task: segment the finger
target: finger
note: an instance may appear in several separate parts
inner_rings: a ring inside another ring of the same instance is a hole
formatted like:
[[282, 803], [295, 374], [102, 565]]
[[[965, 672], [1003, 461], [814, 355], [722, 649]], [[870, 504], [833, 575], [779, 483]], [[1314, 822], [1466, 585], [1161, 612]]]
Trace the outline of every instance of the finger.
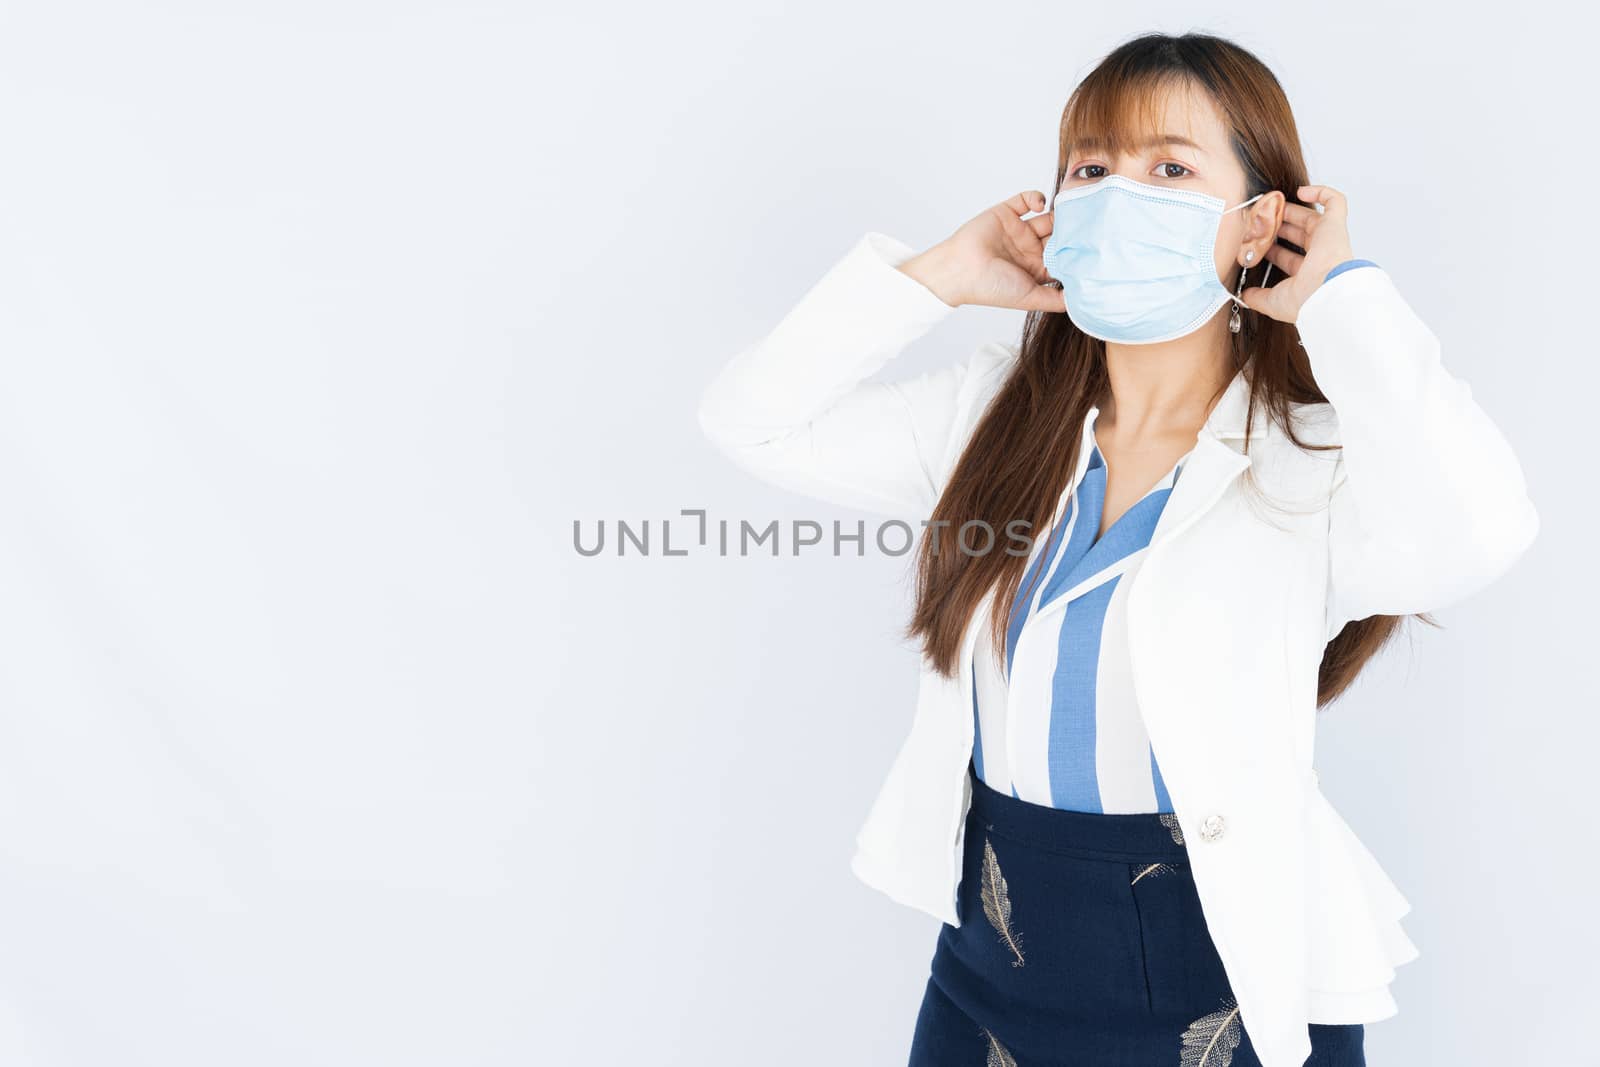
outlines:
[[1035, 283], [1045, 283], [1051, 280], [1044, 263], [1044, 245], [1051, 231], [1051, 215], [1038, 215], [1033, 218], [1020, 220], [1008, 216], [1002, 219], [1002, 227], [1006, 248], [1006, 258], [1013, 264], [1028, 273]]
[[1346, 199], [1343, 193], [1329, 185], [1306, 185], [1297, 188], [1297, 194], [1301, 200], [1319, 207], [1322, 215], [1331, 215], [1343, 219], [1347, 209]]
[[1039, 190], [1028, 190], [1017, 194], [1005, 202], [1004, 206], [1010, 210], [1019, 217], [1033, 211], [1042, 211], [1045, 206], [1045, 195]]
[[1037, 284], [1044, 285], [1050, 284], [1054, 279], [1049, 273], [1040, 250], [1036, 248], [1032, 254], [1023, 253], [1013, 258], [1013, 262], [1029, 275], [1032, 281]]
[[1303, 255], [1278, 245], [1274, 245], [1268, 249], [1265, 258], [1271, 263], [1275, 265], [1287, 275], [1293, 276], [1299, 272], [1305, 259]]
[[1064, 291], [1060, 288], [1044, 285], [1040, 285], [1028, 293], [1022, 300], [1022, 310], [1058, 313], [1065, 311]]
[[1007, 213], [1002, 216], [1002, 231], [1012, 246], [1021, 253], [1037, 257], [1044, 240], [1048, 238], [1053, 228], [1053, 217], [1049, 214], [1040, 214], [1024, 219], [1015, 218]]
[[1297, 245], [1302, 248], [1307, 248], [1312, 228], [1300, 222], [1291, 222], [1287, 218], [1280, 223], [1276, 236]]
[[1250, 310], [1263, 314], [1267, 314], [1273, 300], [1272, 289], [1260, 286], [1252, 286], [1244, 289], [1239, 293], [1239, 297]]
[[1295, 227], [1305, 236], [1309, 236], [1323, 220], [1324, 216], [1311, 207], [1286, 203], [1285, 209], [1280, 225], [1284, 227]]

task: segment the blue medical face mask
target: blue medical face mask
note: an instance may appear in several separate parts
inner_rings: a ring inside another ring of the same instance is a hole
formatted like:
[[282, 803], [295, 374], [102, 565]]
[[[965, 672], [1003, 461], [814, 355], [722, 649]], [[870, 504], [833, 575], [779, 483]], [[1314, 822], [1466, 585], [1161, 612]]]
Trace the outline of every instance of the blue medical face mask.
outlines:
[[1226, 210], [1224, 199], [1200, 192], [1146, 184], [1113, 174], [1089, 185], [1062, 191], [1054, 200], [1052, 233], [1044, 248], [1043, 261], [1048, 274], [1062, 283], [1068, 316], [1083, 332], [1103, 340], [1127, 344], [1150, 344], [1181, 337], [1201, 327], [1233, 296], [1219, 280], [1213, 251], [1223, 215], [1241, 209], [1266, 194], [1258, 194]]

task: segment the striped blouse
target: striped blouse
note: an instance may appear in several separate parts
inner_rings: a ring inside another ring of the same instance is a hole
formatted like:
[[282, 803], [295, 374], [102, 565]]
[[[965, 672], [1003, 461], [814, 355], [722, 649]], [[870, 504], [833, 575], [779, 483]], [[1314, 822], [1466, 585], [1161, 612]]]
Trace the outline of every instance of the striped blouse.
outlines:
[[[974, 770], [987, 785], [1022, 800], [1052, 807], [1099, 813], [1171, 812], [1173, 808], [1135, 701], [1126, 642], [1126, 594], [1168, 498], [1192, 450], [1099, 537], [1108, 471], [1089, 423], [1081, 447], [1092, 449], [1085, 473], [1045, 545], [1028, 567], [1014, 603], [1006, 639], [1004, 672], [998, 669], [990, 642], [980, 641], [973, 666]], [[1377, 264], [1353, 258], [1334, 267], [1323, 280], [1349, 269]]]
[[986, 784], [1020, 799], [1052, 807], [1094, 812], [1173, 811], [1134, 699], [1129, 661], [1124, 643], [1126, 578], [1136, 571], [1187, 454], [1097, 539], [1105, 498], [1107, 467], [1088, 423], [1082, 447], [1092, 450], [1084, 476], [1019, 587], [1006, 638], [1006, 672], [999, 671], [990, 642], [977, 645], [973, 672], [974, 770]]

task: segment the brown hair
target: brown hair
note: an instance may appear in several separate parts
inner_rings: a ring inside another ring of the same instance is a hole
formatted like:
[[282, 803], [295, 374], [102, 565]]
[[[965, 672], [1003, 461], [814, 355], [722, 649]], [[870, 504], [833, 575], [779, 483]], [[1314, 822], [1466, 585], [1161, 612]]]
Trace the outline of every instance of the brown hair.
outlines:
[[[931, 516], [930, 530], [956, 530], [975, 520], [999, 531], [1020, 516], [1030, 531], [1045, 529], [1075, 464], [1087, 410], [1109, 386], [1104, 343], [1080, 331], [1064, 313], [1029, 312], [1023, 324], [1018, 361], [972, 433]], [[1247, 176], [1246, 197], [1276, 189], [1297, 203], [1296, 190], [1309, 181], [1292, 112], [1279, 81], [1256, 56], [1225, 39], [1197, 32], [1176, 36], [1154, 33], [1131, 39], [1107, 55], [1071, 94], [1062, 115], [1054, 189], [1060, 189], [1071, 147], [1084, 138], [1095, 138], [1112, 155], [1138, 143], [1164, 90], [1200, 88], [1208, 93], [1230, 128], [1232, 146]], [[906, 637], [922, 640], [924, 656], [946, 677], [956, 674], [964, 629], [990, 589], [998, 588], [996, 605], [1012, 605], [1030, 559], [1011, 552], [939, 551], [937, 537], [924, 537], [916, 555], [916, 601]], [[1250, 313], [1232, 342], [1233, 370], [1248, 367], [1251, 421], [1258, 406], [1298, 447], [1322, 450], [1339, 446], [1306, 444], [1296, 436], [1289, 414], [1293, 403], [1325, 403], [1293, 325]], [[1347, 688], [1367, 662], [1395, 635], [1404, 616], [1375, 616], [1349, 623], [1326, 647], [1319, 672], [1317, 706], [1322, 707]], [[993, 612], [989, 648], [1004, 649], [1010, 610]]]

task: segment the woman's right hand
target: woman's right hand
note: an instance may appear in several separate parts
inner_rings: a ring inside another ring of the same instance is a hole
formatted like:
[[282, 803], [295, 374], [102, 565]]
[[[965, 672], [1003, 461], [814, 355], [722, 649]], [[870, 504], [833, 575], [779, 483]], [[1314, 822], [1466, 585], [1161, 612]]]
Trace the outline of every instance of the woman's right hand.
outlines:
[[1031, 211], [1044, 211], [1047, 203], [1044, 193], [1030, 189], [990, 208], [963, 225], [947, 239], [900, 264], [898, 268], [928, 288], [950, 306], [971, 304], [1031, 311], [1060, 312], [1065, 310], [1063, 292], [1043, 268], [1043, 247], [1052, 231], [1053, 213], [1046, 212], [1024, 220], [1023, 215]]

